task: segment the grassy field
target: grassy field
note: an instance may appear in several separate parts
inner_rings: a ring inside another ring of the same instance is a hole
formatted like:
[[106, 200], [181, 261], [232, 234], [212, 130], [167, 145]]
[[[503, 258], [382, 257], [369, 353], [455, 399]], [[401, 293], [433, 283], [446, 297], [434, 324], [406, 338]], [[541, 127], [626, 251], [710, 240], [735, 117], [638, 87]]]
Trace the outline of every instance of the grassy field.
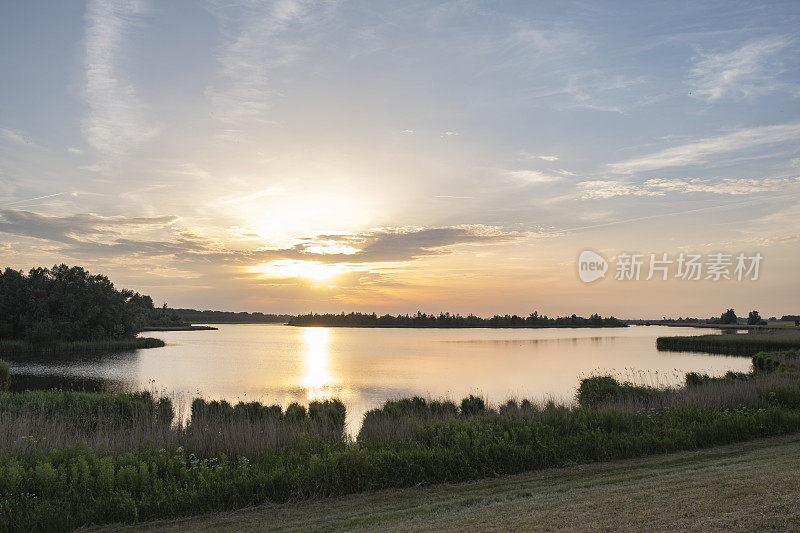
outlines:
[[476, 482], [387, 491], [280, 505], [270, 505], [179, 521], [149, 523], [122, 529], [126, 531], [317, 531], [362, 530], [391, 531], [475, 531], [550, 530], [585, 531], [608, 530], [710, 531], [797, 530], [800, 526], [800, 434], [696, 451], [646, 457], [638, 459], [547, 470], [540, 472], [481, 480]]

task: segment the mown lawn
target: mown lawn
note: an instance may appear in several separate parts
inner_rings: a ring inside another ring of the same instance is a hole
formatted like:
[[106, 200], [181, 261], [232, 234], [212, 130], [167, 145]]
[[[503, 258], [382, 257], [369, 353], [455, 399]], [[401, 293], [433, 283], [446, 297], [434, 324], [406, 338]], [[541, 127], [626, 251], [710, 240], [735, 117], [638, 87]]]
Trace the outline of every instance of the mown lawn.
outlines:
[[570, 531], [620, 530], [661, 531], [708, 531], [799, 530], [800, 524], [800, 434], [696, 451], [646, 457], [632, 460], [598, 463], [488, 479], [467, 483], [375, 492], [349, 496], [259, 507], [179, 521], [149, 523], [122, 529], [126, 531], [330, 531], [353, 530], [395, 531], [517, 531], [531, 530]]

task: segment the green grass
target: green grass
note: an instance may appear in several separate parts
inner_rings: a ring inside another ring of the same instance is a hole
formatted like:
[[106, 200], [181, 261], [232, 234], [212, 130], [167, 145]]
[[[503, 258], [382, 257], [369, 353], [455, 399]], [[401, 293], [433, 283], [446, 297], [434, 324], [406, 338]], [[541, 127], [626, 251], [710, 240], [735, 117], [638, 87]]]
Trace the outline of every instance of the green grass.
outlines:
[[794, 335], [762, 334], [743, 334], [739, 335], [712, 335], [661, 337], [657, 338], [657, 349], [668, 351], [696, 351], [732, 355], [751, 356], [759, 352], [800, 348], [800, 336]]
[[496, 476], [472, 482], [370, 492], [340, 497], [293, 502], [289, 505], [268, 504], [239, 511], [213, 514], [177, 521], [152, 522], [126, 527], [121, 531], [175, 532], [304, 531], [486, 531], [493, 532], [546, 530], [553, 531], [791, 531], [800, 529], [800, 519], [797, 514], [797, 488], [800, 484], [800, 437], [793, 435], [711, 448], [706, 450], [657, 455], [641, 458], [573, 466], [508, 476]]
[[338, 445], [316, 442], [262, 456], [198, 456], [179, 448], [166, 449], [144, 444], [132, 452], [115, 454], [77, 447], [12, 457], [0, 455], [0, 528], [63, 530], [89, 524], [132, 522], [234, 509], [261, 502], [283, 502], [387, 488], [460, 481], [567, 465], [700, 448], [800, 430], [800, 412], [773, 405], [762, 410], [719, 411], [715, 410], [684, 410], [657, 417], [632, 417], [608, 410], [568, 412], [540, 424], [495, 414], [424, 425], [413, 442], [390, 445]]
[[56, 342], [34, 343], [25, 340], [7, 339], [0, 340], [0, 353], [5, 355], [50, 354], [97, 352], [110, 352], [161, 347], [165, 346], [165, 342], [161, 339], [141, 337], [122, 339], [107, 339], [91, 341], [62, 341]]

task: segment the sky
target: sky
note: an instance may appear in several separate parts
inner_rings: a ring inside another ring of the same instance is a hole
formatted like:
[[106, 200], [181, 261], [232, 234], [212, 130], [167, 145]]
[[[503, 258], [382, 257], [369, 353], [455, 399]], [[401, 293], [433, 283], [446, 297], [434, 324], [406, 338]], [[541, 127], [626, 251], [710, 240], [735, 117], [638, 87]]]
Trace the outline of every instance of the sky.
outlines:
[[[800, 291], [800, 5], [796, 2], [478, 2], [132, 1], [4, 2], [0, 11], [0, 265], [20, 269], [64, 263], [81, 265], [173, 307], [294, 313], [347, 311], [497, 313], [600, 314], [624, 317], [713, 316], [732, 306], [740, 316], [755, 308], [764, 316], [800, 313], [796, 298]], [[682, 254], [732, 256], [731, 279], [681, 279], [675, 269], [646, 281], [651, 254], [674, 261]], [[610, 261], [606, 276], [587, 284], [578, 275], [578, 256], [589, 249]], [[623, 254], [643, 254], [642, 279], [615, 279]], [[735, 279], [737, 254], [761, 258], [757, 279]]]

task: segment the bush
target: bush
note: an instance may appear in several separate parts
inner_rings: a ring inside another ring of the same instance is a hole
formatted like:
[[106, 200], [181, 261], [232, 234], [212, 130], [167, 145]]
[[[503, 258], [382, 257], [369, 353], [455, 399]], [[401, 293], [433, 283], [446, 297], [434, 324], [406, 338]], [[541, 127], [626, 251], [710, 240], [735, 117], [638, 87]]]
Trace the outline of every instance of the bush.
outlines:
[[461, 412], [462, 416], [473, 416], [486, 412], [486, 407], [483, 398], [471, 395], [461, 400]]
[[617, 380], [610, 376], [595, 376], [587, 378], [581, 380], [577, 393], [577, 397], [578, 403], [582, 406], [596, 406], [607, 401], [618, 397], [621, 390], [621, 386]]
[[779, 369], [781, 365], [781, 362], [775, 355], [767, 353], [757, 353], [752, 359], [754, 370], [765, 372], [773, 372]]

